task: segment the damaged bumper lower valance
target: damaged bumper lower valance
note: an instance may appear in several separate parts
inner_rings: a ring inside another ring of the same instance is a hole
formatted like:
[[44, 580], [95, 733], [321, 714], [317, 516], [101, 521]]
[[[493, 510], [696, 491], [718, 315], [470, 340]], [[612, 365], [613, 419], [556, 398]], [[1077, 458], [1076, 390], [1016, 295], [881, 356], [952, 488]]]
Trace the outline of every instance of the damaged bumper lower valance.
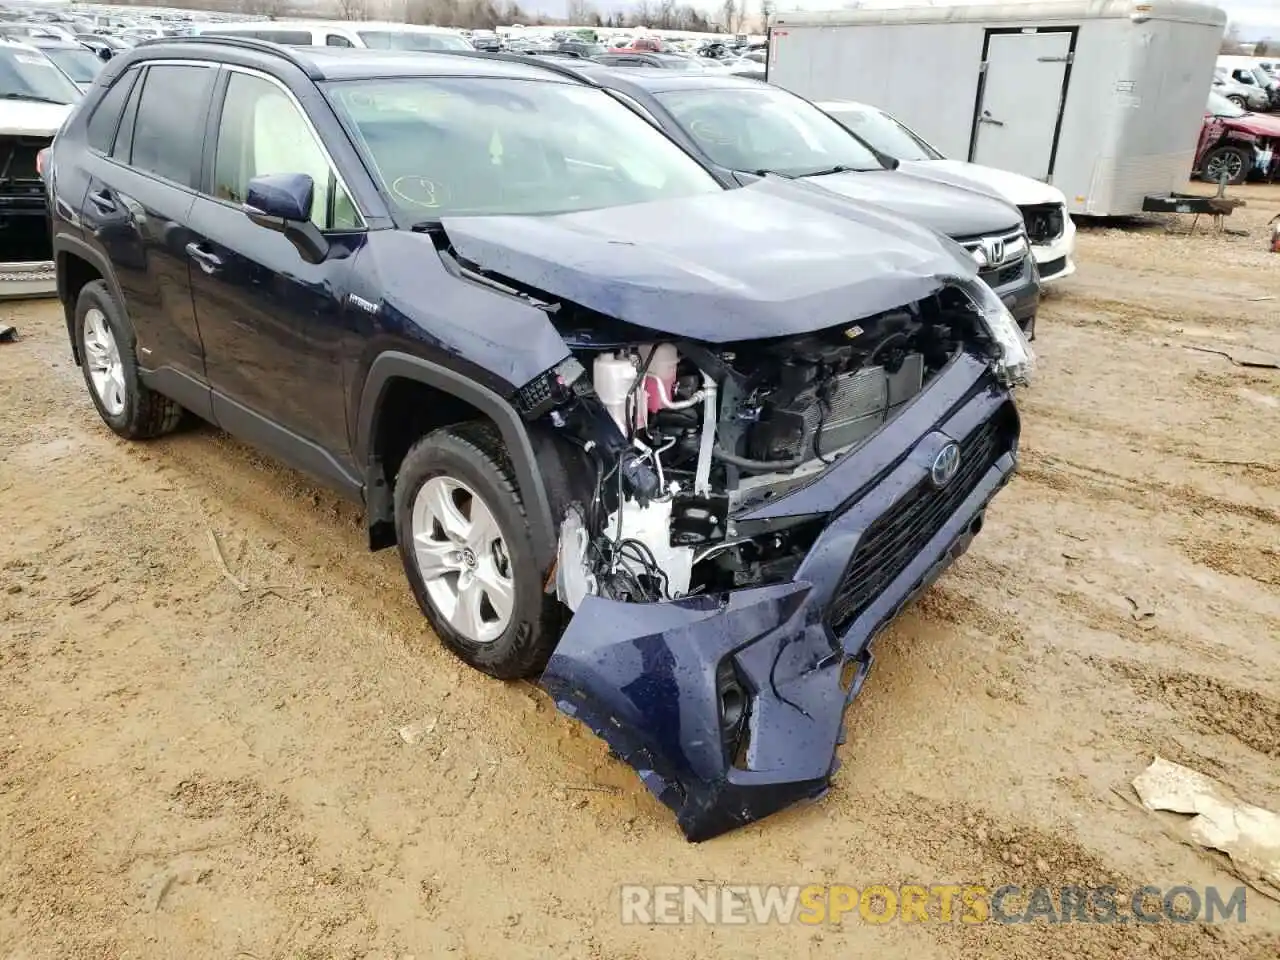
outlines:
[[[563, 711], [583, 721], [638, 771], [646, 786], [673, 811], [690, 841], [705, 840], [826, 791], [836, 767], [845, 709], [861, 687], [871, 664], [870, 646], [878, 632], [965, 550], [981, 525], [986, 505], [1010, 477], [1016, 464], [1017, 416], [1007, 394], [967, 362], [946, 377], [950, 401], [933, 429], [895, 459], [874, 444], [799, 491], [770, 504], [767, 514], [783, 516], [792, 500], [798, 513], [819, 504], [839, 504], [789, 582], [651, 604], [622, 603], [598, 597], [583, 600], [540, 681]], [[850, 478], [863, 455], [891, 459], [880, 479], [848, 503]], [[931, 470], [944, 446], [958, 449], [960, 462], [948, 484], [937, 486]]]

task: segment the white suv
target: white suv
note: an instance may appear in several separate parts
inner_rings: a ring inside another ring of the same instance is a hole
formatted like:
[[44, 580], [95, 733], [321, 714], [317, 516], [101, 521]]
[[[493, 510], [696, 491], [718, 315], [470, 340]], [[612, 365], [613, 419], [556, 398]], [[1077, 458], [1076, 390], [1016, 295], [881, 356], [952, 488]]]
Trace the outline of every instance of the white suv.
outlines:
[[1075, 226], [1066, 210], [1065, 197], [1057, 188], [1026, 176], [990, 167], [947, 158], [894, 117], [874, 107], [853, 101], [828, 101], [815, 104], [874, 150], [899, 161], [901, 170], [926, 178], [976, 190], [1001, 198], [1018, 207], [1022, 214], [1042, 283], [1057, 281], [1074, 273]]
[[274, 42], [289, 46], [322, 46], [404, 50], [408, 51], [473, 50], [472, 44], [457, 31], [443, 28], [390, 22], [298, 21], [253, 21], [249, 22], [204, 24], [195, 31], [200, 35], [246, 37]]

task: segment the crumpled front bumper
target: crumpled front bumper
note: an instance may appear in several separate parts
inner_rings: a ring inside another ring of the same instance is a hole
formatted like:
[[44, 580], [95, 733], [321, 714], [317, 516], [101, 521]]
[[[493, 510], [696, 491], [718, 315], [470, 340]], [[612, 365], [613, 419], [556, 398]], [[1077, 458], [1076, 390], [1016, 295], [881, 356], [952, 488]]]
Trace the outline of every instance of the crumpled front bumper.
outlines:
[[[825, 515], [828, 521], [790, 582], [654, 604], [628, 604], [589, 596], [577, 610], [540, 681], [564, 712], [583, 721], [638, 771], [645, 785], [674, 812], [689, 841], [705, 840], [826, 791], [835, 768], [845, 709], [859, 691], [872, 662], [870, 646], [878, 632], [964, 550], [978, 530], [986, 505], [1012, 474], [1016, 464], [1017, 418], [1007, 391], [997, 385], [979, 359], [962, 354], [875, 437], [806, 486], [734, 517], [743, 527]], [[929, 484], [931, 464], [949, 439], [961, 444], [999, 418], [1005, 425], [1005, 438], [989, 464], [968, 474], [968, 490], [925, 543], [838, 634], [831, 627], [833, 603], [860, 541], [877, 520]], [[726, 742], [725, 677], [744, 693], [746, 708], [733, 743]]]

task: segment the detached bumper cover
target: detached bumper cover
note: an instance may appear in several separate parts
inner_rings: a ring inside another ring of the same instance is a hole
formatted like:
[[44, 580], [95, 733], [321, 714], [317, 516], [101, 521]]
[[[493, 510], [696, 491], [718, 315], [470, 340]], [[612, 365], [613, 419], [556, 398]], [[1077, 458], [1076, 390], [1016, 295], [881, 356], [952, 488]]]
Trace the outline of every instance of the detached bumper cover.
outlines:
[[[627, 604], [589, 596], [579, 608], [540, 680], [562, 711], [583, 721], [635, 769], [651, 792], [672, 809], [689, 841], [705, 840], [825, 792], [836, 769], [844, 710], [860, 689], [872, 662], [870, 645], [882, 627], [968, 547], [986, 505], [1011, 476], [1016, 463], [1017, 419], [1007, 392], [995, 385], [979, 360], [963, 355], [876, 437], [807, 486], [734, 518], [741, 523], [766, 523], [796, 516], [831, 515], [791, 582], [657, 604]], [[833, 608], [858, 549], [894, 512], [915, 524], [913, 547], [878, 593], [841, 617], [842, 632], [832, 630]], [[991, 434], [993, 421], [1001, 421], [1001, 447], [988, 447], [990, 461], [957, 477], [946, 515], [922, 526], [920, 509], [909, 515], [903, 505], [918, 503], [938, 451], [949, 441]], [[747, 694], [747, 708], [738, 746], [726, 743], [720, 688], [727, 663]]]

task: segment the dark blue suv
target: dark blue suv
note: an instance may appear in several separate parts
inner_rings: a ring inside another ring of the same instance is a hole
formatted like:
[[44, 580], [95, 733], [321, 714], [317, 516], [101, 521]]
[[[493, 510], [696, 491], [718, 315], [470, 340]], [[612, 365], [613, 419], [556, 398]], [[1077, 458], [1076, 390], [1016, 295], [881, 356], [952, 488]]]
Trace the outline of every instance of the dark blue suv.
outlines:
[[114, 59], [56, 139], [46, 167], [58, 279], [73, 351], [101, 417], [121, 437], [147, 439], [177, 428], [187, 411], [257, 445], [365, 505], [371, 548], [398, 546], [412, 591], [439, 638], [468, 664], [500, 678], [538, 674], [561, 708], [583, 719], [637, 769], [694, 840], [714, 835], [826, 789], [845, 707], [865, 678], [875, 634], [968, 544], [1015, 463], [1019, 424], [1009, 391], [1033, 362], [1025, 340], [961, 248], [927, 229], [821, 191], [772, 177], [729, 191], [677, 144], [588, 80], [534, 61], [357, 50], [289, 49], [249, 39], [211, 38], [147, 44]]

